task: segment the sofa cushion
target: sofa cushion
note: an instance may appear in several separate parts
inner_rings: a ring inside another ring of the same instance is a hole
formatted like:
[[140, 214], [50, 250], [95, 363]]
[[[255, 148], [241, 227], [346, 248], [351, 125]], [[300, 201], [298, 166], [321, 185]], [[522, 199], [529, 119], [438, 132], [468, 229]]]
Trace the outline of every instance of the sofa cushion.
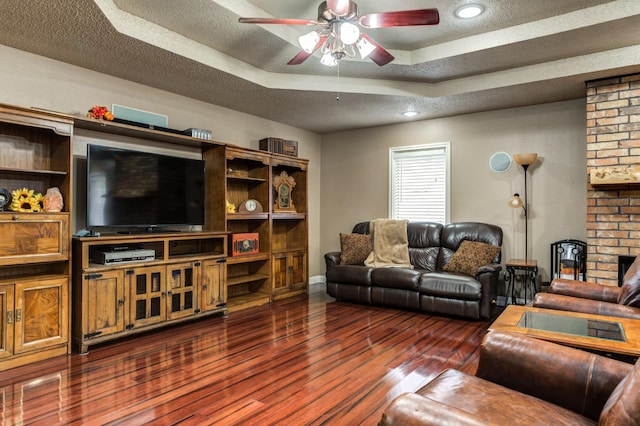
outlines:
[[377, 268], [372, 271], [371, 276], [372, 286], [378, 287], [402, 289], [417, 291], [422, 273], [418, 270], [401, 268]]
[[630, 266], [624, 276], [623, 283], [618, 299], [619, 304], [640, 308], [640, 256], [638, 256]]
[[366, 235], [354, 233], [350, 234], [340, 233], [341, 254], [340, 259], [340, 264], [345, 265], [363, 265], [365, 260], [372, 250], [372, 241], [370, 235]]
[[440, 272], [426, 273], [422, 275], [419, 290], [421, 294], [450, 298], [456, 299], [481, 300], [482, 291], [482, 287], [481, 283], [473, 278], [463, 274]]
[[445, 271], [462, 273], [472, 276], [476, 276], [480, 267], [491, 263], [493, 259], [497, 256], [501, 249], [499, 246], [492, 245], [487, 243], [466, 240], [461, 242], [460, 246], [455, 253], [443, 268]]
[[352, 285], [371, 286], [371, 275], [373, 268], [356, 265], [337, 265], [327, 270], [326, 277], [327, 282], [340, 283]]

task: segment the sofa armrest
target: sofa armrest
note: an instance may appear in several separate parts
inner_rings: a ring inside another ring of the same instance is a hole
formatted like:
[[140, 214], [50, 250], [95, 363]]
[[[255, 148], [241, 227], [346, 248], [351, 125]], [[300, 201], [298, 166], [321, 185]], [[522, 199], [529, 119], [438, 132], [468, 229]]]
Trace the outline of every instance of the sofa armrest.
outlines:
[[557, 294], [545, 293], [537, 293], [533, 301], [533, 306], [541, 308], [560, 310], [593, 314], [635, 319], [640, 319], [640, 308], [612, 303], [574, 297]]
[[325, 259], [325, 262], [327, 270], [331, 267], [334, 266], [339, 265], [340, 263], [341, 252], [329, 252], [324, 255]]
[[632, 369], [632, 365], [580, 350], [529, 337], [516, 333], [489, 331], [482, 343], [481, 348], [477, 376], [509, 388], [547, 401], [596, 420], [610, 395], [618, 384]]
[[600, 285], [592, 282], [588, 282], [566, 279], [556, 278], [551, 282], [550, 289], [551, 293], [559, 294], [587, 299], [598, 300], [606, 302], [616, 303], [620, 294], [620, 288], [616, 287]]
[[380, 426], [400, 425], [404, 426], [425, 425], [467, 425], [476, 426], [485, 424], [478, 417], [450, 405], [446, 405], [415, 393], [407, 393], [401, 395], [394, 400], [383, 413], [382, 418], [379, 423]]
[[497, 264], [489, 264], [480, 267], [477, 272], [477, 276], [478, 275], [485, 273], [489, 273], [494, 274], [499, 273], [502, 269], [501, 265]]

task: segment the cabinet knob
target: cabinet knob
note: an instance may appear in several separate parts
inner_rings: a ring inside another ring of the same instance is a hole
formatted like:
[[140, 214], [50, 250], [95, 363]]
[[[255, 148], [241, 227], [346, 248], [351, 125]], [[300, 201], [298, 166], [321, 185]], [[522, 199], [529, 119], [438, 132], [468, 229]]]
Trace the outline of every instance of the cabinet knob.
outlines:
[[125, 305], [124, 304], [124, 300], [123, 298], [119, 298], [117, 301], [119, 306]]
[[203, 290], [206, 290], [207, 289], [207, 285], [205, 284], [203, 284], [202, 287]]
[[12, 220], [17, 221], [15, 220], [19, 220], [19, 216], [17, 215], [12, 215]]

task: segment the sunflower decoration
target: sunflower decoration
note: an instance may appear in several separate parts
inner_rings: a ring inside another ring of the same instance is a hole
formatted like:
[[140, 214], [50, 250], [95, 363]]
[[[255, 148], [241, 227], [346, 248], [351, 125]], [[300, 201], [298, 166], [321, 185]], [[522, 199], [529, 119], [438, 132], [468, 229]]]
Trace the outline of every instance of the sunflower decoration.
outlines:
[[42, 194], [36, 192], [32, 189], [22, 188], [12, 191], [12, 202], [10, 206], [10, 210], [20, 212], [41, 212], [43, 209], [44, 198]]

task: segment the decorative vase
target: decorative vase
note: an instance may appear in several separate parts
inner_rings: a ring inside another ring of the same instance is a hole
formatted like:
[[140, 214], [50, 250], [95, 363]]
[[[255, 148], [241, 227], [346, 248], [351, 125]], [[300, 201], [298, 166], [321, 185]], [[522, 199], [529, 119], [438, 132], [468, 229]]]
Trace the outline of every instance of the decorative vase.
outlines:
[[63, 205], [63, 197], [60, 191], [57, 187], [53, 187], [48, 189], [44, 197], [43, 206], [45, 212], [58, 212], [62, 211]]

